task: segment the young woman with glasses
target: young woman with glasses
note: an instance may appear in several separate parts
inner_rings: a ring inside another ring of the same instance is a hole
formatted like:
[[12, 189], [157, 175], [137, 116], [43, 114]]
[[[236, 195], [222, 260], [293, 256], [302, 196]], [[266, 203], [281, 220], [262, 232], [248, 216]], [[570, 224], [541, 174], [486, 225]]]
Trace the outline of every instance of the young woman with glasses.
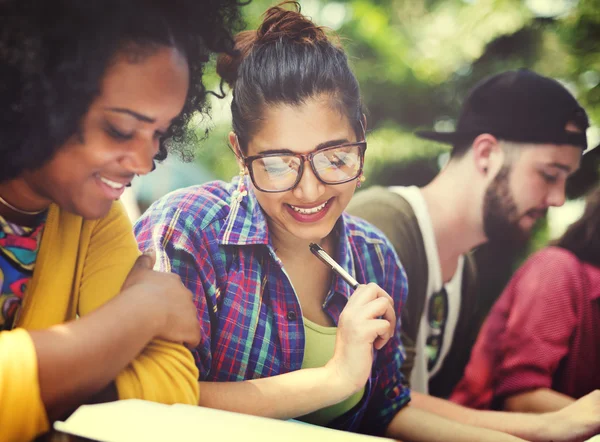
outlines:
[[[214, 182], [174, 192], [153, 205], [134, 227], [141, 249], [155, 248], [160, 269], [176, 272], [194, 295], [201, 326], [201, 341], [194, 351], [200, 374], [200, 405], [282, 419], [292, 418], [339, 429], [394, 436], [408, 440], [434, 440], [443, 426], [448, 429], [440, 440], [464, 440], [469, 429], [408, 407], [410, 397], [400, 371], [403, 355], [396, 318], [407, 296], [406, 278], [390, 242], [368, 223], [343, 213], [359, 184], [367, 145], [365, 139], [365, 121], [357, 83], [343, 50], [329, 40], [324, 31], [299, 13], [298, 5], [294, 11], [279, 7], [270, 8], [257, 31], [247, 31], [236, 36], [239, 58], [221, 57], [218, 63], [219, 74], [233, 86], [233, 130], [229, 138], [242, 172], [231, 183]], [[362, 285], [356, 290], [309, 252], [309, 243], [316, 242]], [[500, 441], [503, 435], [473, 429], [476, 440], [485, 440], [486, 434]]]
[[209, 51], [232, 49], [229, 28], [239, 18], [236, 0], [78, 1], [0, 0], [0, 227], [0, 441], [29, 441], [50, 428], [51, 422], [83, 403], [132, 398], [171, 403], [198, 403], [197, 369], [191, 354], [182, 344], [195, 345], [199, 339], [199, 327], [191, 294], [176, 276], [152, 271], [152, 257], [140, 256], [130, 222], [118, 199], [133, 176], [151, 172], [154, 158], [164, 158], [171, 139], [183, 139], [187, 122], [195, 112], [204, 110], [206, 93], [201, 78]]

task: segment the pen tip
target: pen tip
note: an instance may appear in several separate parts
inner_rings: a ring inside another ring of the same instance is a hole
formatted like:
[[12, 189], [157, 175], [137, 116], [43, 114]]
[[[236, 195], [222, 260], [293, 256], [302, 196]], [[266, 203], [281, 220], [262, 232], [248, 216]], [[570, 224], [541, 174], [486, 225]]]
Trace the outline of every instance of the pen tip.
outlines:
[[310, 243], [309, 247], [312, 252], [318, 251], [319, 250], [319, 246], [318, 245], [314, 243]]

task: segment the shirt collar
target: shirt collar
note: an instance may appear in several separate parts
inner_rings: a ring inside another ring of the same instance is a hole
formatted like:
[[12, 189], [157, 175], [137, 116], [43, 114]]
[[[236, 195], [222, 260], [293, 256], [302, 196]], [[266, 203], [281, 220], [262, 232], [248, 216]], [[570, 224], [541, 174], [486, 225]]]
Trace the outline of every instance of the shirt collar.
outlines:
[[[339, 265], [351, 275], [356, 278], [354, 258], [351, 241], [352, 239], [348, 232], [346, 216], [343, 214], [337, 222], [334, 228], [334, 234], [337, 235], [337, 250], [334, 258]], [[338, 275], [334, 273], [331, 292], [325, 301], [325, 305], [328, 305], [333, 296], [337, 294], [342, 296], [347, 299], [352, 295], [355, 290]]]
[[[230, 211], [219, 234], [219, 244], [228, 245], [253, 245], [260, 244], [269, 245], [269, 235], [267, 222], [263, 211], [253, 191], [249, 185], [248, 175], [241, 178], [237, 175], [228, 186]], [[348, 234], [345, 215], [342, 215], [336, 223], [333, 234], [337, 236], [337, 249], [334, 259], [352, 276], [356, 277], [354, 258], [352, 249], [351, 238]], [[326, 305], [336, 293], [347, 299], [354, 292], [353, 288], [338, 275], [334, 274], [331, 291], [326, 300]]]
[[268, 228], [265, 216], [260, 205], [257, 200], [252, 189], [249, 185], [249, 177], [246, 175], [242, 177], [236, 176], [227, 187], [228, 201], [230, 207], [230, 211], [218, 236], [219, 244], [228, 245], [242, 245], [265, 244], [269, 244], [268, 233]]

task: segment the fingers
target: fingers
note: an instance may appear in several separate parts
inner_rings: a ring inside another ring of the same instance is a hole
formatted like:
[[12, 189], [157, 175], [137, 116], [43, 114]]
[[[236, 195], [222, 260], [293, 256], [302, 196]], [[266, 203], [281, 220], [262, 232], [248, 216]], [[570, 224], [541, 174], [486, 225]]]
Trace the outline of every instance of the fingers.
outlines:
[[393, 300], [390, 295], [385, 292], [381, 287], [374, 283], [370, 283], [366, 285], [360, 285], [356, 290], [352, 296], [350, 297], [349, 304], [363, 305], [369, 302], [379, 298], [383, 298], [388, 300], [393, 309], [394, 305]]
[[141, 255], [137, 258], [132, 269], [132, 270], [139, 269], [153, 269], [155, 263], [156, 257], [154, 250], [151, 249], [146, 251]]
[[396, 315], [393, 300], [385, 291], [375, 284], [361, 285], [351, 297], [343, 312], [345, 327], [349, 327], [357, 334], [356, 337], [361, 336], [358, 340], [367, 339], [378, 350], [384, 346], [394, 334], [396, 325]]
[[394, 332], [394, 325], [383, 319], [378, 319], [373, 321], [374, 323], [374, 330], [378, 335], [373, 344], [376, 350], [383, 348], [392, 337]]
[[387, 299], [382, 297], [374, 300], [361, 307], [360, 314], [367, 319], [374, 319], [380, 317], [387, 320], [393, 325], [396, 321], [396, 317], [394, 309]]
[[184, 344], [187, 348], [191, 350], [195, 348], [199, 345], [201, 336], [200, 335], [200, 327], [198, 326], [195, 331], [195, 332], [191, 333], [189, 337], [186, 339], [184, 339]]

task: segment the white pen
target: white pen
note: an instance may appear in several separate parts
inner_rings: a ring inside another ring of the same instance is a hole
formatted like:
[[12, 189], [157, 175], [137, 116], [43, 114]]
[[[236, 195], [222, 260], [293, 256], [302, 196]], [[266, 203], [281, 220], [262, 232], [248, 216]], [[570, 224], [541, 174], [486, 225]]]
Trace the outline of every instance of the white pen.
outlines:
[[346, 271], [332, 258], [317, 244], [313, 243], [310, 243], [309, 247], [312, 253], [328, 266], [336, 273], [347, 283], [354, 289], [356, 290], [360, 284]]

